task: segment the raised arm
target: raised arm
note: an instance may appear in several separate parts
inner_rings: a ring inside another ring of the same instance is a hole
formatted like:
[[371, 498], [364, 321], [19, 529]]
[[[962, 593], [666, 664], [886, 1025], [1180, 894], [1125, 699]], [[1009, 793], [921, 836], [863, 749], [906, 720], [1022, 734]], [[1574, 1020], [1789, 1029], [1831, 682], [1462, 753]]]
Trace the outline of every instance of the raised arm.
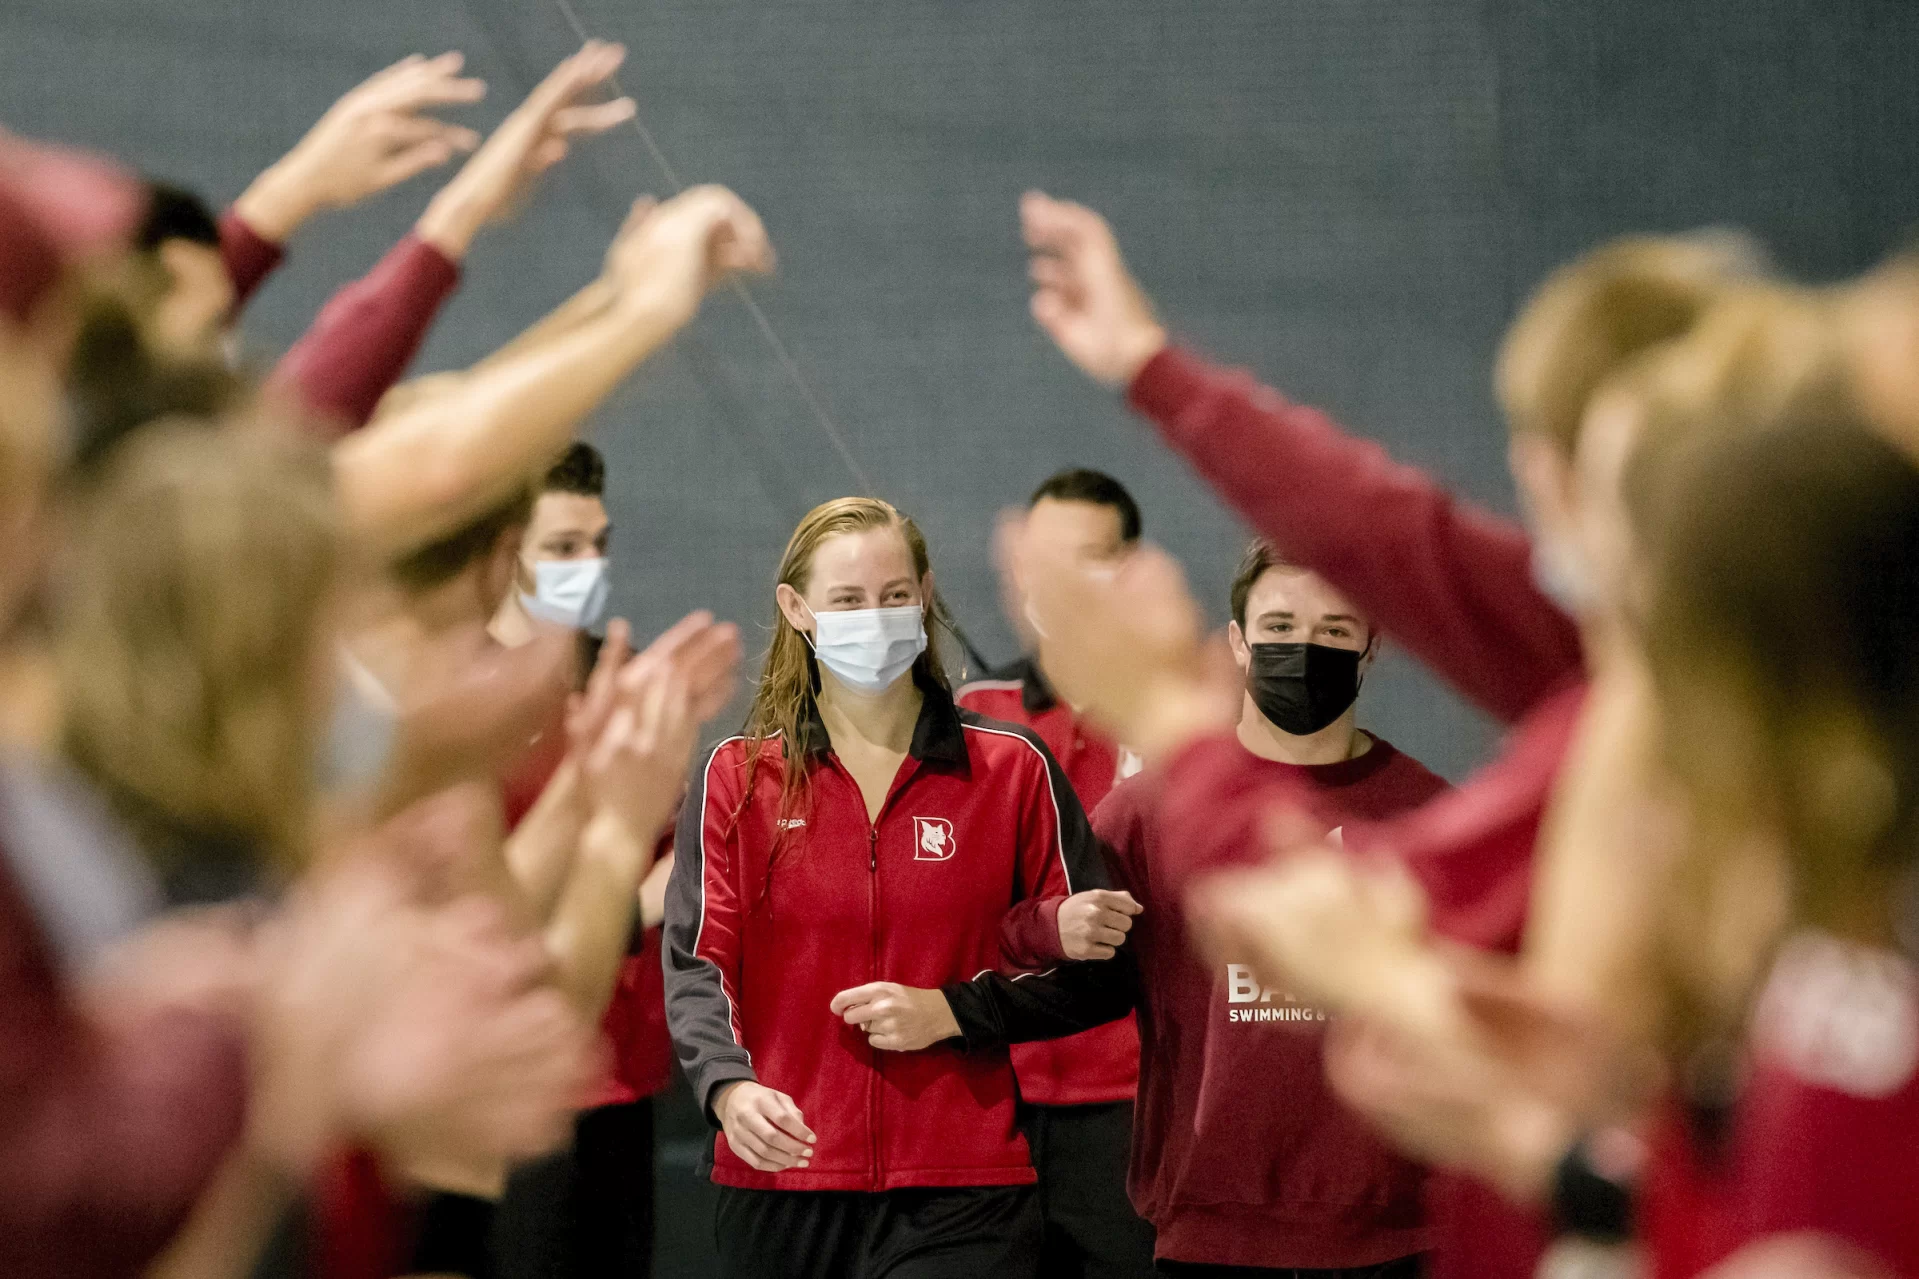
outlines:
[[1320, 573], [1469, 699], [1506, 722], [1514, 721], [1580, 670], [1580, 650], [1574, 625], [1531, 581], [1529, 543], [1521, 528], [1457, 500], [1422, 471], [1394, 463], [1378, 446], [1345, 433], [1323, 414], [1291, 403], [1246, 375], [1219, 369], [1170, 344], [1147, 299], [1127, 271], [1109, 226], [1090, 209], [1031, 193], [1021, 205], [1026, 237], [1034, 252], [1032, 314], [1071, 360], [1091, 377], [1121, 390], [1225, 500], [1288, 558]]
[[611, 996], [639, 905], [639, 888], [666, 836], [701, 724], [724, 707], [731, 694], [739, 653], [737, 629], [714, 623], [709, 613], [692, 613], [623, 667], [607, 667], [600, 687], [591, 687], [569, 728], [582, 781], [592, 801], [592, 815], [580, 837], [579, 850], [545, 933], [560, 984], [583, 1012], [596, 1021]]
[[731, 271], [769, 271], [773, 255], [758, 217], [736, 196], [722, 188], [699, 186], [665, 203], [626, 227], [608, 259], [614, 297], [606, 309], [555, 340], [478, 372], [451, 391], [394, 414], [336, 446], [334, 462], [340, 497], [350, 523], [376, 552], [395, 555], [429, 541], [480, 513], [561, 449], [582, 421], [632, 370], [690, 320], [711, 286]]
[[236, 294], [235, 311], [239, 311], [284, 256], [284, 245], [312, 217], [323, 210], [351, 206], [473, 149], [480, 140], [475, 132], [422, 114], [431, 108], [475, 102], [486, 92], [482, 81], [461, 77], [463, 55], [449, 52], [431, 60], [414, 55], [374, 75], [339, 99], [287, 155], [257, 177], [220, 221], [221, 248]]
[[522, 206], [539, 177], [565, 156], [574, 138], [612, 128], [632, 115], [630, 98], [586, 106], [579, 102], [613, 75], [625, 53], [620, 46], [593, 42], [560, 63], [507, 119], [430, 204], [414, 228], [367, 276], [339, 291], [277, 368], [273, 380], [311, 411], [324, 429], [343, 434], [363, 426], [413, 359], [440, 307], [460, 282], [460, 266], [478, 232]]

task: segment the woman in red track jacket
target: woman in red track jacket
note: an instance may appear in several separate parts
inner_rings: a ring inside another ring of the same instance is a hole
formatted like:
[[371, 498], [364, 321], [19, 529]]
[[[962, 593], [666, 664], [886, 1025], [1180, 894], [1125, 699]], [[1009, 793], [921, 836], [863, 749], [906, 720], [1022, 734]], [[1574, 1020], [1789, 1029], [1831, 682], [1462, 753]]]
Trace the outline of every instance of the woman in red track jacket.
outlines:
[[[668, 1023], [693, 1092], [717, 1127], [710, 1173], [721, 1188], [717, 1235], [727, 1275], [825, 1276], [1034, 1274], [1040, 1231], [1029, 1153], [1017, 1129], [1003, 1010], [1024, 988], [997, 975], [1000, 923], [1013, 903], [1104, 885], [1089, 824], [1057, 765], [1032, 733], [956, 709], [925, 621], [933, 599], [926, 549], [918, 529], [884, 501], [847, 497], [814, 509], [792, 535], [779, 571], [777, 627], [745, 734], [720, 744], [692, 780], [668, 896], [664, 954]], [[1077, 968], [1097, 984], [1106, 965], [1067, 966], [1039, 986], [1055, 989]], [[1095, 1020], [1124, 1014], [1124, 991]]]

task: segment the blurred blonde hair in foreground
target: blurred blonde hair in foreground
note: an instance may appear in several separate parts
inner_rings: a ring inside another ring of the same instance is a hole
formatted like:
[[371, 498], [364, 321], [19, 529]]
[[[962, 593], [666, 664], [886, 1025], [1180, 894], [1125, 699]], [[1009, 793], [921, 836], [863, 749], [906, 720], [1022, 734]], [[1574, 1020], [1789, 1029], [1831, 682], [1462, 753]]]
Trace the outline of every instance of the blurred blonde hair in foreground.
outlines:
[[165, 422], [143, 428], [121, 446], [73, 503], [71, 537], [55, 579], [56, 648], [67, 751], [104, 788], [154, 852], [173, 848], [183, 836], [236, 840], [282, 863], [299, 858], [311, 799], [315, 749], [333, 677], [332, 652], [323, 635], [340, 572], [343, 540], [325, 455], [250, 419], [239, 423]]

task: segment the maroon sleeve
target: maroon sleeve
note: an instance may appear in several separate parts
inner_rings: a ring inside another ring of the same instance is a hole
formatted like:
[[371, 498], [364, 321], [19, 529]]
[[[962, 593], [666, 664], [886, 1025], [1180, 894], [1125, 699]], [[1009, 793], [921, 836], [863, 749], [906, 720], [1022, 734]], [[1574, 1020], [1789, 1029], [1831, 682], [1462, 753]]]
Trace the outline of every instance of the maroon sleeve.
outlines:
[[1047, 968], [1066, 959], [1060, 940], [1057, 921], [1058, 910], [1066, 899], [1063, 895], [1022, 899], [1013, 905], [1001, 921], [1001, 954], [1006, 964], [1014, 969], [1035, 970]]
[[365, 277], [340, 289], [274, 371], [272, 382], [293, 391], [333, 439], [366, 425], [382, 396], [399, 380], [413, 359], [442, 304], [460, 282], [460, 268], [441, 251], [409, 233]]
[[1294, 405], [1243, 373], [1224, 371], [1179, 348], [1169, 346], [1144, 367], [1130, 388], [1129, 400], [1233, 507], [1288, 558], [1318, 572], [1470, 700], [1509, 723], [1580, 671], [1580, 646], [1574, 625], [1531, 581], [1529, 540], [1518, 526], [1456, 500], [1420, 470], [1394, 463], [1378, 446], [1349, 436], [1316, 410]]
[[237, 316], [242, 311], [268, 275], [284, 261], [285, 254], [282, 246], [261, 236], [230, 208], [220, 219], [218, 226], [222, 258], [235, 291], [233, 314]]
[[67, 1003], [29, 910], [0, 875], [0, 1273], [12, 1279], [103, 1279], [140, 1273], [176, 1233], [243, 1130], [246, 1096], [245, 1051], [239, 1026], [212, 1015], [177, 1009], [153, 1013], [135, 1024], [104, 1030], [87, 1022]]

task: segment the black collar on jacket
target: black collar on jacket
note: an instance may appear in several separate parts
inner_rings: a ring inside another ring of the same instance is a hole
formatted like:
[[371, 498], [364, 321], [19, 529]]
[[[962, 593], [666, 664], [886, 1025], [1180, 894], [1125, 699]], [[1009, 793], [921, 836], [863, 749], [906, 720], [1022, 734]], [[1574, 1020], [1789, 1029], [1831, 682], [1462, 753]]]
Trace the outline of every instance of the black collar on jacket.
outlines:
[[998, 681], [1019, 681], [1021, 685], [1021, 707], [1029, 714], [1042, 714], [1058, 705], [1057, 696], [1046, 679], [1036, 658], [1028, 654], [989, 674], [989, 678]]
[[[918, 761], [964, 766], [968, 758], [959, 711], [948, 688], [930, 676], [923, 658], [912, 668], [912, 676], [923, 698], [908, 754]], [[799, 725], [799, 735], [808, 756], [822, 757], [831, 747], [830, 738], [820, 713], [816, 698], [808, 698], [805, 713]]]

